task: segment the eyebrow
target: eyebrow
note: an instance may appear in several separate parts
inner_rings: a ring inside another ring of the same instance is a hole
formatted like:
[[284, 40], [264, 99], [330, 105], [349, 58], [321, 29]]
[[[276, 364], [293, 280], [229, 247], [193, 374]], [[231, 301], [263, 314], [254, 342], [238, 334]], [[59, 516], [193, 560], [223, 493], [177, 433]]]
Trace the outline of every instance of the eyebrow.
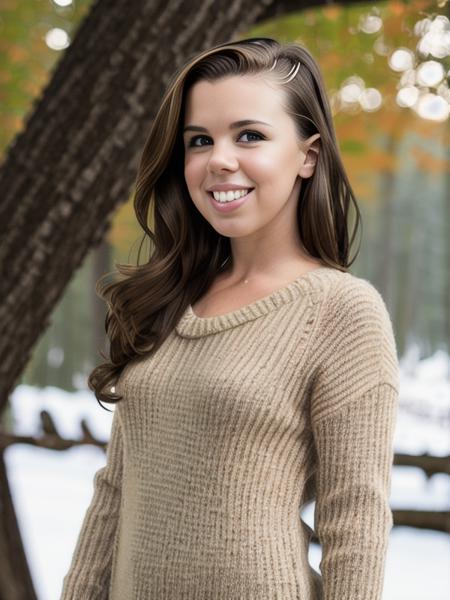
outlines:
[[[271, 127], [273, 126], [263, 121], [251, 119], [244, 119], [230, 124], [229, 129], [234, 129], [254, 124], [262, 124]], [[188, 125], [184, 128], [183, 133], [188, 131], [207, 132], [206, 128], [195, 125]]]

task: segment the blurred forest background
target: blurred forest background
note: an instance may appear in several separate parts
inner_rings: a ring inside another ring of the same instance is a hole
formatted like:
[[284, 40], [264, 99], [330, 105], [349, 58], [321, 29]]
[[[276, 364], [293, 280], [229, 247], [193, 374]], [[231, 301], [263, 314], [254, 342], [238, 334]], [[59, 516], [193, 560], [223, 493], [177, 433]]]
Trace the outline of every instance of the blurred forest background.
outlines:
[[[241, 37], [256, 35], [274, 37], [282, 41], [299, 41], [308, 47], [321, 65], [331, 102], [342, 156], [362, 211], [363, 224], [361, 252], [351, 271], [372, 281], [383, 295], [393, 320], [400, 356], [413, 341], [420, 349], [421, 357], [432, 354], [437, 348], [448, 351], [450, 336], [450, 290], [449, 113], [448, 75], [450, 66], [445, 14], [449, 5], [424, 0], [413, 2], [377, 2], [346, 7], [337, 5], [308, 10], [258, 25]], [[98, 349], [104, 346], [104, 307], [94, 292], [95, 281], [105, 272], [114, 269], [114, 262], [132, 262], [141, 234], [130, 198], [126, 199], [116, 214], [104, 245], [91, 252], [74, 277], [54, 312], [51, 326], [45, 331], [35, 349], [21, 382], [39, 386], [51, 384], [69, 390], [86, 389], [86, 376], [100, 360]], [[33, 0], [2, 0], [0, 15], [0, 157], [23, 125], [25, 116], [47, 81], [62, 52], [68, 47], [80, 21], [90, 8], [90, 0]], [[422, 45], [434, 48], [425, 60], [417, 49]]]

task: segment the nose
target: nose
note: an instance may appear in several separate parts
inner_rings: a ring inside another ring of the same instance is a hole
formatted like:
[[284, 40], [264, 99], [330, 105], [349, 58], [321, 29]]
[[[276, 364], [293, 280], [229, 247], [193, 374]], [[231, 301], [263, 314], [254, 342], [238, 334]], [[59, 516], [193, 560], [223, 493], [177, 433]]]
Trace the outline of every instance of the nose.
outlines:
[[233, 171], [237, 169], [239, 165], [238, 161], [233, 148], [232, 148], [226, 143], [218, 144], [220, 143], [215, 143], [212, 147], [208, 163], [208, 169], [212, 172], [220, 172], [224, 170], [229, 170]]

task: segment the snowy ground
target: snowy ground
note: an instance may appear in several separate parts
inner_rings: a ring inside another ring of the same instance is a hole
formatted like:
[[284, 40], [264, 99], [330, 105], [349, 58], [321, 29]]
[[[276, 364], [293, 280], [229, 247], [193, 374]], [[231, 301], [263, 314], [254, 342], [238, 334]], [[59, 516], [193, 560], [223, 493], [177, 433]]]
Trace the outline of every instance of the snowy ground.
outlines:
[[[67, 571], [83, 517], [92, 496], [94, 473], [105, 464], [105, 452], [93, 447], [82, 447], [60, 452], [16, 444], [5, 452], [10, 483], [26, 551], [39, 600], [59, 600], [63, 578]], [[428, 452], [437, 456], [450, 454], [450, 357], [442, 352], [419, 362], [413, 350], [401, 362], [400, 406], [395, 437], [395, 451], [413, 454]], [[450, 596], [450, 535], [436, 532], [405, 527], [393, 527], [387, 557], [383, 600], [448, 600]], [[12, 396], [15, 433], [33, 434], [39, 431], [38, 422], [39, 411], [46, 408], [53, 417], [62, 436], [77, 438], [81, 435], [78, 426], [81, 417], [86, 418], [94, 434], [106, 440], [109, 436], [113, 413], [105, 412], [90, 393], [82, 392], [70, 394], [55, 388], [38, 389], [22, 385], [17, 387]], [[394, 467], [392, 479], [391, 508], [421, 508], [450, 511], [450, 476], [434, 475], [428, 480], [418, 468]], [[320, 548], [312, 546], [309, 557], [311, 565], [319, 572]], [[309, 505], [302, 514], [302, 518], [312, 527], [314, 505]]]

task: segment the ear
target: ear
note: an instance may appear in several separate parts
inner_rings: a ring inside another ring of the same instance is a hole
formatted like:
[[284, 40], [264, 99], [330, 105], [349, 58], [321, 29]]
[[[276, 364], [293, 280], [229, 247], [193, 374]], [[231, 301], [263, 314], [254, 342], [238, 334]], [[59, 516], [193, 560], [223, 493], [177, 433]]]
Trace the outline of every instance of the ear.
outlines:
[[301, 178], [305, 179], [311, 177], [314, 173], [320, 149], [320, 134], [318, 133], [312, 136], [303, 142], [302, 147], [302, 151], [305, 156], [304, 160], [299, 169], [298, 173]]

